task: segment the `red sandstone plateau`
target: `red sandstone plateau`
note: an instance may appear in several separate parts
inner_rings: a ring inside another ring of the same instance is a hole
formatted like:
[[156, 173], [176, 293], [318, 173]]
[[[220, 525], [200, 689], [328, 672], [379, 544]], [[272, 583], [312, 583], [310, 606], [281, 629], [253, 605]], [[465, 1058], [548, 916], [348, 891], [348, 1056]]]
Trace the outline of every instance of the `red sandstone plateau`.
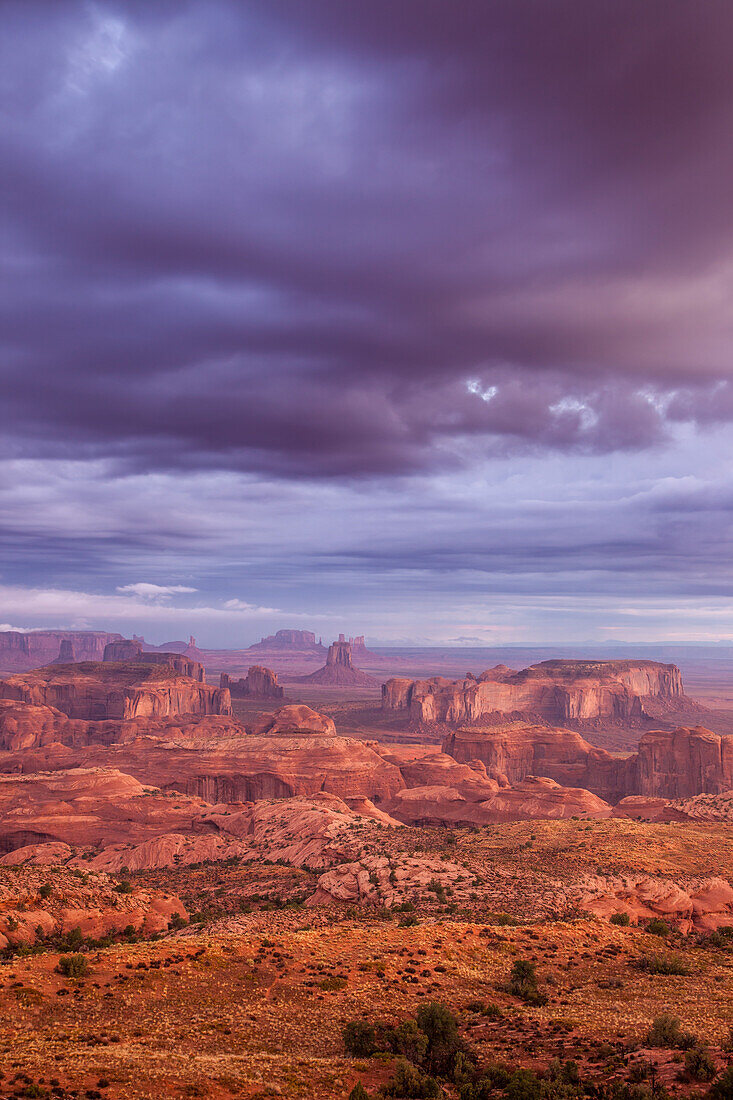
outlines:
[[95, 631], [34, 631], [25, 633], [16, 631], [0, 631], [0, 671], [25, 671], [50, 664], [64, 655], [71, 661], [100, 661], [103, 657], [105, 646], [112, 642], [123, 640], [121, 634]]
[[517, 672], [502, 665], [486, 671], [478, 677], [470, 675], [458, 682], [439, 677], [427, 680], [392, 679], [383, 685], [383, 709], [388, 710], [406, 710], [412, 722], [457, 724], [479, 720], [491, 714], [521, 714], [559, 723], [572, 719], [585, 720], [598, 718], [623, 719], [644, 717], [644, 699], [676, 700], [683, 696], [681, 675], [676, 666], [649, 661], [563, 661], [546, 661]]
[[[228, 692], [206, 685], [199, 676], [197, 667], [183, 657], [175, 661], [125, 662], [85, 662], [69, 665], [56, 665], [20, 674], [15, 674], [0, 682], [0, 698], [24, 703], [54, 707], [73, 719], [94, 721], [114, 719], [121, 720], [140, 717], [159, 718], [177, 714], [226, 714], [232, 711]], [[192, 670], [196, 676], [187, 675]], [[179, 668], [173, 666], [180, 661]]]

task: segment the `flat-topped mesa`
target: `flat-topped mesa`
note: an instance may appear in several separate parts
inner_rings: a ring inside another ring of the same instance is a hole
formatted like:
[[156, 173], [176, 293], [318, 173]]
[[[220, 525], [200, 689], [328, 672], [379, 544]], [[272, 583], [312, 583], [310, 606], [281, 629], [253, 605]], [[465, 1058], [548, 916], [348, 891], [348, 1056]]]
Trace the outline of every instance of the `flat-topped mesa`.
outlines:
[[186, 656], [174, 651], [169, 652], [161, 651], [143, 651], [141, 642], [137, 639], [125, 639], [107, 644], [105, 648], [103, 658], [104, 662], [133, 662], [145, 664], [165, 665], [183, 676], [186, 676], [205, 684], [205, 670], [200, 663]]
[[249, 647], [249, 652], [280, 650], [289, 651], [314, 651], [318, 653], [324, 652], [324, 647], [313, 632], [293, 629], [280, 629], [273, 635], [264, 637], [257, 643]]
[[221, 673], [220, 680], [220, 688], [229, 690], [232, 697], [243, 697], [263, 699], [279, 699], [284, 697], [284, 688], [278, 684], [277, 674], [268, 668], [260, 665], [253, 665], [248, 670], [247, 677], [234, 680], [226, 673]]
[[[202, 680], [185, 674], [169, 662], [113, 662], [107, 661], [52, 666], [12, 676], [0, 683], [0, 698], [56, 708], [70, 718], [92, 721], [161, 718], [181, 714], [207, 715], [231, 713], [231, 700], [228, 691], [206, 685]], [[170, 655], [188, 665], [192, 664], [176, 655]]]
[[477, 720], [491, 713], [523, 713], [555, 722], [598, 718], [619, 719], [645, 716], [644, 698], [675, 699], [683, 696], [681, 676], [677, 666], [648, 661], [572, 661], [557, 660], [543, 662], [517, 672], [499, 666], [476, 677], [470, 674], [462, 681], [452, 681], [439, 677], [420, 681], [390, 680], [383, 687], [383, 708], [387, 710], [408, 709], [412, 721], [429, 723], [442, 722], [453, 724]]
[[102, 659], [105, 646], [111, 641], [122, 640], [122, 635], [115, 633], [92, 631], [57, 631], [32, 631], [28, 632], [8, 631], [0, 631], [0, 669], [7, 671], [24, 671], [48, 665], [65, 655], [61, 652], [63, 646], [65, 654], [69, 652], [68, 647], [64, 647], [63, 643], [71, 643], [74, 656], [70, 660], [86, 661]]
[[331, 644], [328, 651], [326, 665], [310, 675], [298, 678], [298, 682], [307, 683], [329, 684], [339, 686], [354, 686], [379, 687], [379, 682], [353, 665], [352, 658], [351, 644], [345, 640], [342, 634], [339, 640]]

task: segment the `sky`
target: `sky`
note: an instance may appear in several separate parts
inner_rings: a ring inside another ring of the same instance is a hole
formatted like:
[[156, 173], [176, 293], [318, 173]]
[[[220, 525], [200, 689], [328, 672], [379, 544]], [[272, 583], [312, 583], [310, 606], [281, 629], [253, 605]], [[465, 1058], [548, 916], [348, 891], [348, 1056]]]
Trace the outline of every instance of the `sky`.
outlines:
[[0, 622], [7, 628], [72, 627], [134, 631], [159, 642], [193, 633], [203, 646], [243, 646], [282, 627], [365, 634], [373, 643], [546, 644], [596, 640], [733, 640], [733, 186], [733, 7], [728, 0], [348, 0], [0, 0]]

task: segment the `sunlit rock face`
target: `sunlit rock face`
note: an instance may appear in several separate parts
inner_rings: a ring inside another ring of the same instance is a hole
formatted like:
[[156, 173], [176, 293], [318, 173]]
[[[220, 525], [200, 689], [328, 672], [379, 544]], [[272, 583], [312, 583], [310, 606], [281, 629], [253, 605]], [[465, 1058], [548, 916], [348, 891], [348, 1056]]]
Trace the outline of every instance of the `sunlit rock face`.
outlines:
[[419, 681], [396, 679], [388, 681], [383, 688], [383, 707], [388, 710], [407, 709], [412, 720], [425, 723], [444, 722], [451, 724], [476, 720], [488, 714], [521, 712], [555, 722], [577, 719], [607, 718], [612, 719], [644, 716], [644, 698], [672, 699], [683, 696], [681, 675], [677, 667], [650, 661], [558, 661], [543, 662], [517, 672], [502, 666], [487, 670], [478, 677], [469, 675], [464, 680], [452, 681], [440, 677]]

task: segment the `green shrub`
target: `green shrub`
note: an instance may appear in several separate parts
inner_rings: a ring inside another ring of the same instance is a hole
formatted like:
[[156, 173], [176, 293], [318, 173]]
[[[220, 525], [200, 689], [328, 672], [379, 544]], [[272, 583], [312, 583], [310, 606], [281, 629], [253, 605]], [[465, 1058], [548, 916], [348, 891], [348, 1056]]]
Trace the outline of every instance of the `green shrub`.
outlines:
[[342, 1034], [345, 1047], [348, 1053], [356, 1057], [369, 1057], [376, 1049], [376, 1036], [374, 1027], [366, 1021], [351, 1021], [343, 1027]]
[[362, 1082], [360, 1080], [350, 1092], [348, 1100], [369, 1100], [369, 1096]]
[[397, 1065], [393, 1078], [384, 1086], [383, 1093], [385, 1097], [393, 1097], [402, 1100], [431, 1100], [440, 1096], [440, 1088], [435, 1078], [424, 1074], [405, 1060], [401, 1060]]
[[670, 927], [664, 920], [657, 918], [652, 918], [646, 926], [646, 931], [657, 936], [667, 936], [670, 932]]
[[81, 953], [68, 956], [61, 956], [57, 966], [57, 970], [66, 977], [77, 979], [86, 976], [89, 971], [88, 961]]
[[694, 1046], [686, 1052], [684, 1062], [685, 1070], [690, 1077], [697, 1081], [705, 1082], [712, 1081], [715, 1076], [716, 1070], [715, 1064], [708, 1050], [704, 1047]]
[[410, 1061], [418, 1065], [423, 1065], [429, 1044], [428, 1036], [414, 1020], [405, 1020], [395, 1028], [391, 1028], [386, 1035], [387, 1041], [393, 1053], [401, 1055]]
[[539, 990], [535, 968], [534, 964], [528, 960], [516, 960], [512, 968], [508, 985], [508, 991], [529, 1004], [542, 1005], [547, 1003], [547, 996]]
[[610, 923], [619, 926], [630, 926], [630, 915], [626, 912], [616, 912], [610, 918]]
[[53, 892], [53, 887], [47, 883], [43, 883], [39, 889], [39, 896], [44, 899], [47, 899]]
[[686, 976], [690, 973], [689, 969], [682, 958], [674, 952], [666, 956], [658, 955], [641, 956], [634, 964], [638, 969], [651, 974]]
[[133, 888], [130, 882], [125, 879], [114, 886], [114, 891], [120, 894], [128, 894], [132, 893]]
[[652, 1026], [647, 1035], [647, 1044], [652, 1047], [663, 1048], [674, 1048], [687, 1050], [696, 1045], [697, 1039], [694, 1034], [682, 1030], [679, 1019], [671, 1014], [665, 1013], [654, 1018]]

